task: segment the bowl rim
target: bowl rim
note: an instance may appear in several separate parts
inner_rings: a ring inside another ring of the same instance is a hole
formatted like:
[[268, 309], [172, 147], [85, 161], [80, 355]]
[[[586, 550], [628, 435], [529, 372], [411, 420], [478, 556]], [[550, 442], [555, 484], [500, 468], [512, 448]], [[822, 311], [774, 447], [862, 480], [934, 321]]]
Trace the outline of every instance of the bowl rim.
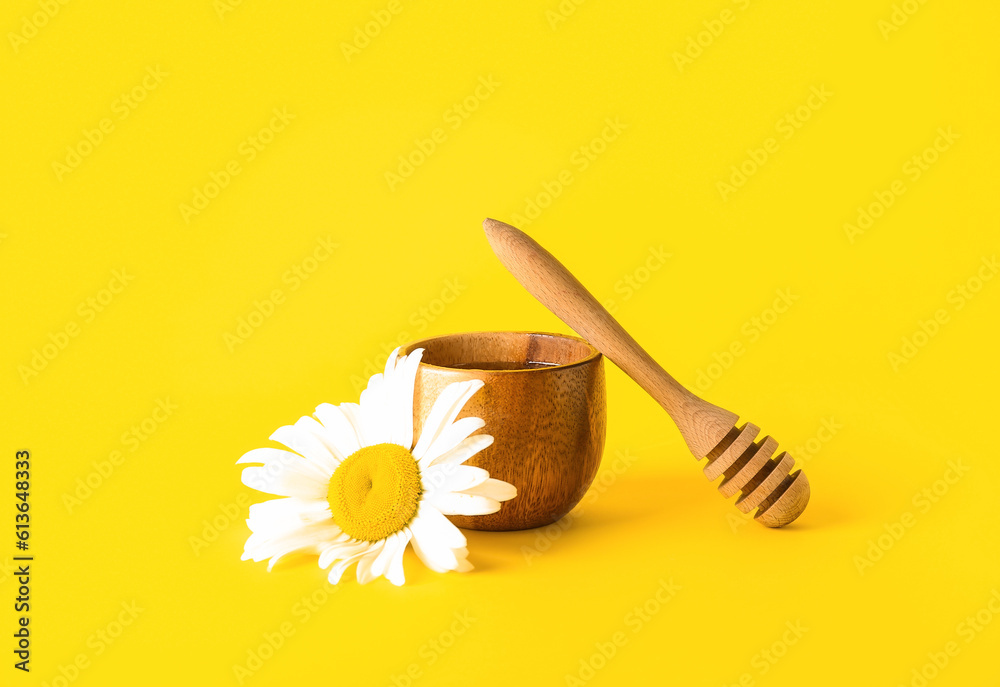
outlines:
[[400, 347], [400, 355], [407, 355], [417, 348], [426, 348], [426, 344], [433, 341], [453, 337], [480, 334], [514, 334], [544, 336], [560, 339], [576, 341], [582, 343], [589, 349], [589, 353], [584, 357], [569, 363], [552, 365], [535, 368], [524, 368], [509, 370], [499, 370], [476, 368], [459, 368], [430, 364], [421, 360], [419, 365], [428, 368], [453, 372], [474, 372], [484, 374], [508, 374], [539, 373], [567, 369], [592, 363], [601, 359], [602, 353], [590, 343], [579, 336], [550, 332], [526, 330], [473, 330], [475, 331], [456, 332], [427, 337], [410, 342]]

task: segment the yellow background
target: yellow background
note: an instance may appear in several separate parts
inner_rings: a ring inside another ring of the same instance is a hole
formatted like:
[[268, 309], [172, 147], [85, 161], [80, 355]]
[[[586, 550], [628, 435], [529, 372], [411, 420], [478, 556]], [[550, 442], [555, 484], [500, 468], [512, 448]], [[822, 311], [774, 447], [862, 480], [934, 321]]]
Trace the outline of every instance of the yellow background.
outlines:
[[[998, 279], [976, 285], [977, 272], [1000, 251], [996, 203], [998, 18], [995, 2], [909, 2], [891, 30], [893, 2], [562, 3], [418, 2], [305, 3], [192, 1], [145, 3], [70, 0], [49, 18], [37, 1], [10, 0], [0, 13], [1, 160], [0, 285], [3, 295], [1, 562], [12, 562], [14, 450], [32, 450], [32, 671], [12, 669], [15, 584], [6, 564], [1, 573], [3, 685], [238, 684], [236, 669], [283, 627], [292, 631], [243, 684], [402, 684], [415, 665], [415, 685], [594, 684], [907, 685], [953, 642], [958, 649], [929, 685], [995, 685], [1000, 619], [968, 636], [967, 616], [986, 618], [1000, 575], [996, 420]], [[760, 425], [807, 466], [813, 502], [796, 525], [776, 532], [743, 520], [703, 477], [667, 416], [622, 373], [608, 363], [609, 431], [601, 483], [563, 525], [547, 532], [469, 533], [472, 574], [433, 575], [408, 556], [406, 587], [348, 581], [330, 594], [315, 560], [292, 561], [267, 574], [264, 563], [241, 562], [247, 503], [266, 498], [241, 486], [236, 459], [320, 403], [356, 400], [360, 379], [394, 345], [430, 334], [479, 329], [564, 330], [494, 260], [479, 226], [485, 215], [513, 221], [561, 177], [570, 180], [525, 229], [561, 258], [676, 378], [696, 389], [700, 372], [719, 377], [701, 385], [707, 398]], [[778, 148], [725, 200], [717, 185], [771, 137]], [[906, 189], [861, 236], [844, 230], [896, 180]], [[234, 160], [240, 170], [203, 210], [186, 218], [181, 208]], [[934, 145], [939, 127], [958, 135], [915, 180], [903, 167]], [[434, 150], [399, 184], [385, 177], [438, 129]], [[282, 301], [238, 344], [227, 338], [277, 289]], [[275, 107], [295, 116], [250, 160], [248, 140], [270, 125]], [[108, 118], [101, 142], [61, 174], [54, 168], [82, 144]], [[392, 20], [355, 53], [342, 48], [362, 35], [373, 14]], [[57, 349], [37, 375], [24, 372], [49, 343]], [[780, 289], [798, 297], [785, 313], [769, 312]], [[609, 660], [594, 657], [620, 631], [627, 640]], [[661, 580], [681, 588], [666, 603], [654, 600]], [[122, 268], [131, 279], [118, 293], [102, 292]], [[311, 262], [322, 239], [338, 244], [329, 258]], [[790, 115], [801, 125], [788, 139], [778, 122]], [[923, 345], [899, 364], [905, 336]], [[597, 145], [609, 119], [626, 128]], [[809, 110], [811, 87], [832, 94]], [[635, 606], [656, 610], [637, 624]], [[954, 288], [982, 286], [969, 300]], [[948, 461], [969, 467], [956, 480]], [[467, 119], [452, 109], [469, 97]], [[926, 325], [943, 308], [947, 322]]]

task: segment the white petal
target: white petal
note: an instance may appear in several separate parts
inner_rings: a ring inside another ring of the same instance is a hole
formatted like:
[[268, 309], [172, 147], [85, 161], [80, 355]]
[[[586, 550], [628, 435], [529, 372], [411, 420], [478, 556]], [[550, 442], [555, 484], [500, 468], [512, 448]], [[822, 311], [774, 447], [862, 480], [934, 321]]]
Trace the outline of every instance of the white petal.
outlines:
[[459, 557], [465, 549], [466, 540], [463, 534], [437, 510], [425, 502], [421, 504], [417, 515], [409, 526], [414, 550], [427, 567], [437, 572], [442, 572], [456, 569], [459, 565]]
[[294, 425], [280, 426], [269, 438], [283, 444], [295, 452], [304, 457], [318, 469], [318, 473], [328, 479], [340, 461], [331, 454], [330, 450], [313, 431], [318, 429], [322, 431], [322, 426], [314, 419], [307, 417], [303, 417]]
[[324, 403], [316, 407], [315, 415], [327, 430], [333, 443], [337, 446], [343, 456], [348, 457], [359, 449], [361, 445], [359, 441], [356, 428], [339, 407], [328, 403]]
[[245, 485], [256, 490], [282, 496], [289, 496], [310, 499], [321, 499], [326, 497], [329, 479], [318, 467], [299, 456], [279, 449], [256, 449], [245, 454], [237, 463], [261, 462], [265, 465], [258, 467], [249, 467], [243, 470], [241, 477]]
[[334, 432], [329, 430], [314, 418], [310, 416], [302, 416], [294, 425], [295, 429], [301, 433], [313, 437], [318, 442], [318, 446], [312, 442], [309, 442], [310, 453], [306, 456], [315, 462], [331, 474], [350, 453], [345, 453], [340, 442], [336, 440]]
[[281, 498], [253, 504], [249, 507], [247, 523], [252, 532], [288, 532], [307, 524], [327, 521], [332, 519], [328, 504], [325, 500], [290, 498]]
[[283, 464], [291, 460], [297, 461], [297, 464], [302, 466], [303, 471], [307, 471], [314, 476], [319, 477], [323, 477], [323, 472], [301, 456], [293, 452], [284, 449], [272, 448], [258, 448], [247, 452], [236, 461], [237, 464], [259, 463], [264, 465], [268, 465], [272, 463]]
[[451, 464], [434, 465], [422, 471], [421, 480], [425, 492], [429, 494], [436, 491], [446, 491], [450, 492], [467, 490], [477, 486], [489, 479], [489, 473], [484, 469], [472, 466], [449, 463]]
[[402, 413], [405, 391], [402, 386], [403, 381], [402, 374], [406, 356], [397, 359], [399, 349], [398, 347], [391, 352], [387, 360], [383, 374], [384, 386], [383, 409], [380, 420], [387, 427], [387, 442], [398, 444], [409, 450], [410, 445], [402, 445], [405, 438], [407, 424], [412, 425], [412, 387], [410, 388], [411, 406], [411, 416], [407, 419]]
[[457, 556], [458, 564], [456, 568], [456, 572], [468, 572], [474, 569], [473, 564], [469, 561], [467, 557], [468, 552], [469, 551], [465, 550], [465, 557], [461, 557]]
[[477, 417], [466, 417], [454, 422], [442, 431], [440, 435], [427, 450], [423, 457], [428, 461], [432, 462], [438, 457], [456, 447], [470, 435], [485, 426], [485, 421]]
[[432, 460], [428, 461], [428, 465], [459, 464], [463, 463], [473, 456], [491, 445], [494, 440], [491, 435], [483, 434], [477, 434], [464, 439], [462, 442], [452, 449]]
[[367, 445], [379, 443], [395, 443], [409, 450], [412, 446], [414, 380], [423, 350], [419, 349], [406, 356], [398, 357], [399, 347], [388, 356], [383, 373], [373, 375], [361, 395], [360, 404], [360, 416]]
[[385, 378], [389, 378], [395, 370], [400, 347], [397, 347], [388, 355], [383, 374]]
[[451, 549], [435, 540], [432, 532], [428, 532], [426, 528], [420, 525], [416, 519], [409, 525], [412, 536], [411, 543], [415, 552], [428, 568], [436, 572], [446, 572], [455, 568], [458, 563], [454, 554]]
[[384, 544], [378, 556], [371, 565], [371, 574], [377, 577], [381, 576], [385, 574], [389, 564], [399, 547], [405, 548], [408, 539], [405, 539], [402, 530], [401, 530], [390, 535], [384, 540]]
[[321, 551], [318, 562], [320, 568], [325, 569], [336, 560], [348, 558], [356, 554], [366, 551], [369, 543], [350, 539], [344, 534], [344, 540], [331, 543]]
[[399, 538], [396, 549], [388, 563], [384, 575], [393, 585], [398, 586], [404, 585], [405, 579], [403, 565], [403, 556], [406, 548], [412, 536], [410, 530], [405, 529], [396, 534]]
[[482, 496], [498, 501], [506, 501], [514, 498], [517, 494], [517, 489], [511, 484], [498, 479], [491, 478], [474, 487], [462, 490], [466, 494]]
[[426, 452], [440, 436], [453, 422], [471, 396], [483, 386], [483, 382], [479, 380], [470, 380], [463, 382], [456, 382], [446, 387], [437, 398], [425, 422], [419, 439], [413, 451], [414, 456], [420, 460], [422, 467], [429, 463], [430, 459], [424, 460]]
[[243, 559], [252, 559], [258, 561], [270, 558], [268, 568], [269, 572], [279, 560], [286, 555], [293, 552], [318, 553], [331, 543], [343, 538], [343, 532], [331, 521], [324, 523], [306, 525], [294, 530], [278, 534], [271, 534], [254, 532], [248, 539], [245, 545]]
[[341, 411], [355, 430], [361, 448], [373, 445], [379, 442], [371, 440], [367, 435], [365, 427], [363, 426], [361, 410], [359, 404], [347, 403], [341, 403], [339, 407]]
[[453, 549], [461, 548], [467, 546], [467, 539], [460, 529], [449, 520], [433, 505], [424, 502], [420, 506], [416, 518], [421, 520], [422, 527], [430, 532], [444, 545]]
[[307, 553], [315, 553], [315, 544], [311, 540], [299, 539], [289, 539], [280, 544], [270, 555], [267, 566], [267, 571], [270, 572], [277, 563], [284, 557], [289, 554], [298, 552]]
[[385, 569], [386, 562], [395, 550], [397, 533], [393, 533], [381, 541], [382, 546], [377, 557], [372, 561], [370, 570], [371, 574], [375, 577], [381, 576]]
[[424, 350], [418, 348], [402, 358], [397, 364], [396, 373], [397, 387], [395, 391], [398, 405], [395, 412], [399, 413], [399, 418], [397, 422], [398, 433], [395, 438], [396, 442], [408, 450], [413, 448], [413, 413], [415, 378]]
[[360, 584], [366, 584], [372, 581], [377, 577], [372, 571], [372, 567], [385, 545], [385, 540], [381, 540], [373, 543], [361, 558], [357, 562], [356, 574], [357, 580]]
[[359, 406], [364, 409], [367, 406], [375, 407], [381, 403], [384, 377], [384, 373], [376, 373], [370, 377], [365, 389], [361, 391]]
[[348, 567], [356, 561], [360, 560], [367, 552], [370, 545], [368, 542], [364, 542], [365, 546], [362, 550], [347, 557], [337, 561], [331, 568], [328, 578], [331, 584], [337, 584]]
[[445, 515], [465, 515], [469, 516], [490, 514], [499, 511], [500, 503], [494, 499], [483, 496], [452, 492], [436, 492], [426, 495], [426, 500], [437, 508]]
[[390, 421], [391, 417], [387, 405], [387, 386], [383, 373], [378, 373], [371, 377], [366, 388], [360, 395], [359, 412], [359, 417], [363, 434], [367, 445], [374, 445], [388, 442], [391, 435]]

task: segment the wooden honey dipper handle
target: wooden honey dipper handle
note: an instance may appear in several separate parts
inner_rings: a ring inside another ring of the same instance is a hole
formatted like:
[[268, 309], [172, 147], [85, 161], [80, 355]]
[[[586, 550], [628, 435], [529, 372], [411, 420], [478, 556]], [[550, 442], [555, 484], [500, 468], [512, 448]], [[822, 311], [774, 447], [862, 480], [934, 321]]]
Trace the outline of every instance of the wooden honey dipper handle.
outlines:
[[711, 480], [724, 476], [719, 489], [727, 497], [743, 492], [736, 505], [745, 513], [758, 507], [755, 519], [768, 526], [779, 527], [792, 521], [805, 509], [810, 493], [808, 480], [801, 470], [788, 474], [795, 461], [785, 452], [772, 459], [777, 443], [768, 436], [754, 443], [759, 428], [748, 423], [736, 428], [737, 415], [703, 400], [682, 386], [647, 353], [594, 297], [556, 258], [523, 232], [503, 222], [487, 218], [483, 226], [491, 246], [503, 265], [535, 298], [622, 369], [661, 405], [675, 422], [687, 445], [697, 459], [710, 458], [704, 472]]

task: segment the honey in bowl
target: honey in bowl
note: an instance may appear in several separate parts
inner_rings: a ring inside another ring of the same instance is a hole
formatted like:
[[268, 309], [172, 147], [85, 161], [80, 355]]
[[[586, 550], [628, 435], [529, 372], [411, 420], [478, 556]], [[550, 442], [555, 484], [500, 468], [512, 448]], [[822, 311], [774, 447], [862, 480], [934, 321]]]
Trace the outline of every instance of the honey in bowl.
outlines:
[[555, 366], [559, 364], [554, 362], [536, 361], [485, 361], [481, 362], [457, 362], [446, 366], [457, 369], [474, 369], [496, 371], [505, 371], [543, 368]]

